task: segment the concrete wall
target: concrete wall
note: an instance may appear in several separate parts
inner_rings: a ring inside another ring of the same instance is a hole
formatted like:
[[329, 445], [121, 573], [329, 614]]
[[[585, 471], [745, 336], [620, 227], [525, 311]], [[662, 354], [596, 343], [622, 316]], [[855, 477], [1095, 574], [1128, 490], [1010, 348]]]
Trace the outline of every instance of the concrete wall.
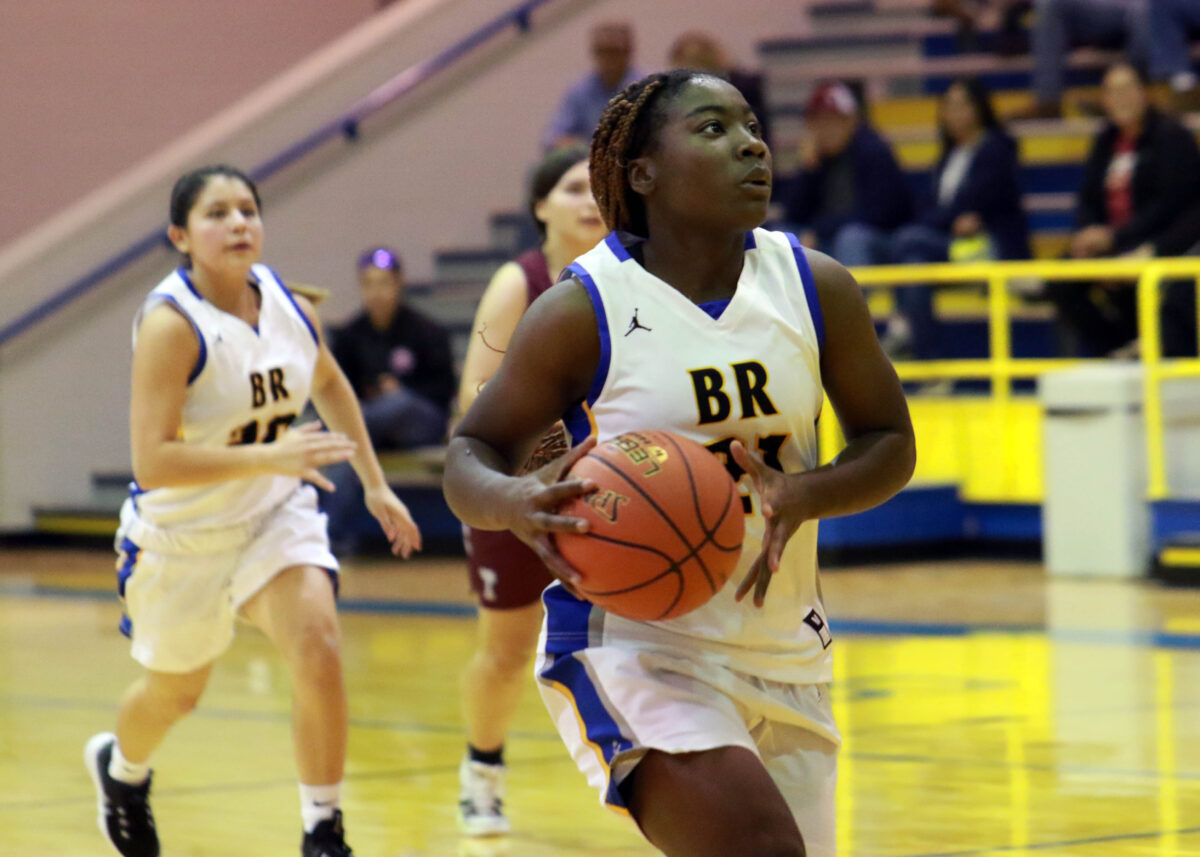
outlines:
[[121, 172], [362, 21], [376, 10], [375, 0], [203, 0], [203, 4], [141, 0], [0, 0], [0, 75], [5, 91], [0, 101], [0, 125], [5, 131], [0, 163], [0, 246], [26, 231], [56, 211]]
[[[354, 308], [353, 261], [361, 247], [377, 242], [392, 243], [405, 255], [411, 275], [421, 280], [431, 273], [431, 253], [438, 248], [487, 243], [487, 213], [519, 206], [528, 164], [537, 156], [539, 131], [566, 84], [586, 66], [586, 32], [597, 19], [628, 18], [637, 23], [639, 64], [649, 71], [662, 65], [669, 42], [683, 29], [704, 28], [718, 32], [738, 59], [752, 62], [755, 39], [805, 29], [802, 0], [740, 0], [734, 14], [727, 0], [559, 0], [541, 15], [531, 36], [511, 36], [364, 126], [360, 143], [330, 145], [264, 187], [267, 235], [265, 260], [286, 277], [335, 289], [325, 315], [337, 319]], [[329, 118], [395, 72], [425, 58], [513, 4], [513, 0], [404, 0], [151, 158], [0, 255], [0, 319], [8, 319], [163, 220], [169, 183], [187, 165], [219, 158], [251, 166]], [[31, 506], [85, 501], [92, 471], [127, 469], [128, 325], [139, 298], [173, 262], [166, 251], [106, 283], [99, 291], [0, 352], [0, 526], [17, 527], [27, 524]]]

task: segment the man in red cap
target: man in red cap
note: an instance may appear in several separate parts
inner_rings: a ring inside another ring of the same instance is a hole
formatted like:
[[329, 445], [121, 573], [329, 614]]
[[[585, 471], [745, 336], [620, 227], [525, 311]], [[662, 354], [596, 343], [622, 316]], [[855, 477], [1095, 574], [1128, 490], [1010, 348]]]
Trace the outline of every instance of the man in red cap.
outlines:
[[805, 110], [805, 132], [800, 147], [801, 169], [786, 205], [786, 220], [805, 244], [829, 254], [847, 267], [883, 263], [888, 233], [913, 219], [912, 191], [887, 142], [861, 119], [857, 97], [840, 81], [819, 84], [811, 94]]

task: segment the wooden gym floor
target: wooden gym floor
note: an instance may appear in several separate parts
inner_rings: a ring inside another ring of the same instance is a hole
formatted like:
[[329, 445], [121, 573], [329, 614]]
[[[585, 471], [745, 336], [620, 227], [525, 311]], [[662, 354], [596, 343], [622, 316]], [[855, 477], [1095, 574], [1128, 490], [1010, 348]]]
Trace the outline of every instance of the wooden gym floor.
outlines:
[[[1112, 857], [1200, 855], [1200, 591], [1167, 591], [1152, 585], [1083, 580], [1047, 580], [1033, 563], [951, 562], [829, 571], [823, 583], [837, 641], [835, 707], [846, 740], [840, 762], [838, 833], [842, 857]], [[345, 802], [349, 840], [360, 857], [495, 855], [528, 857], [634, 857], [654, 854], [627, 821], [602, 810], [565, 754], [530, 684], [508, 751], [513, 836], [479, 843], [462, 840], [455, 833], [456, 768], [462, 751], [456, 677], [472, 646], [473, 623], [460, 562], [358, 563], [344, 577], [345, 658], [352, 722]], [[96, 829], [94, 795], [80, 759], [86, 737], [112, 726], [117, 696], [138, 673], [116, 628], [120, 608], [111, 594], [112, 555], [98, 552], [0, 551], [0, 854], [75, 857], [110, 854]], [[217, 668], [201, 707], [175, 730], [156, 757], [154, 805], [167, 857], [292, 857], [298, 853], [298, 803], [289, 744], [287, 676], [261, 636], [247, 627]]]

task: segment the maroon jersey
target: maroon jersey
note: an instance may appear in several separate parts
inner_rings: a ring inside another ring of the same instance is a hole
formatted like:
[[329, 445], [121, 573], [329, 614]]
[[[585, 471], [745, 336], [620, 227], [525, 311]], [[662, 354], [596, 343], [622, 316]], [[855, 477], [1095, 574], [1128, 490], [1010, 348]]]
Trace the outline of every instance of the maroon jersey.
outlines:
[[[523, 607], [539, 600], [541, 593], [554, 579], [533, 551], [515, 536], [505, 531], [493, 532], [464, 527], [464, 544], [466, 548], [471, 585], [482, 606], [491, 609], [509, 609]], [[527, 281], [527, 304], [531, 303], [553, 285], [546, 259], [540, 248], [533, 248], [513, 260], [521, 267]]]
[[518, 256], [514, 261], [520, 266], [525, 275], [527, 283], [527, 303], [531, 304], [537, 297], [550, 288], [553, 284], [546, 259], [540, 248], [535, 247]]

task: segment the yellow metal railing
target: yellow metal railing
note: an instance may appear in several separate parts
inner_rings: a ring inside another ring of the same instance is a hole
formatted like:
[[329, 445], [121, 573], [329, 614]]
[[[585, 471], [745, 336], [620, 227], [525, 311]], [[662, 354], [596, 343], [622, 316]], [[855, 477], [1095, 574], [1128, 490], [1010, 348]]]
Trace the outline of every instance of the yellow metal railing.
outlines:
[[[1012, 396], [1012, 381], [1081, 363], [1073, 359], [1014, 359], [1011, 348], [1012, 280], [1023, 279], [1049, 281], [1137, 281], [1140, 359], [1145, 371], [1143, 389], [1149, 500], [1161, 500], [1169, 495], [1165, 453], [1162, 384], [1165, 380], [1200, 376], [1200, 358], [1174, 358], [1167, 360], [1162, 357], [1159, 310], [1162, 279], [1196, 279], [1200, 298], [1200, 256], [1164, 259], [1121, 259], [881, 266], [853, 269], [853, 274], [864, 288], [984, 284], [987, 288], [989, 359], [976, 359], [897, 362], [896, 370], [902, 380], [990, 379], [993, 405], [1000, 419]], [[820, 425], [822, 449], [835, 449], [840, 446], [836, 421], [823, 419]], [[1197, 322], [1200, 326], [1200, 299]]]

